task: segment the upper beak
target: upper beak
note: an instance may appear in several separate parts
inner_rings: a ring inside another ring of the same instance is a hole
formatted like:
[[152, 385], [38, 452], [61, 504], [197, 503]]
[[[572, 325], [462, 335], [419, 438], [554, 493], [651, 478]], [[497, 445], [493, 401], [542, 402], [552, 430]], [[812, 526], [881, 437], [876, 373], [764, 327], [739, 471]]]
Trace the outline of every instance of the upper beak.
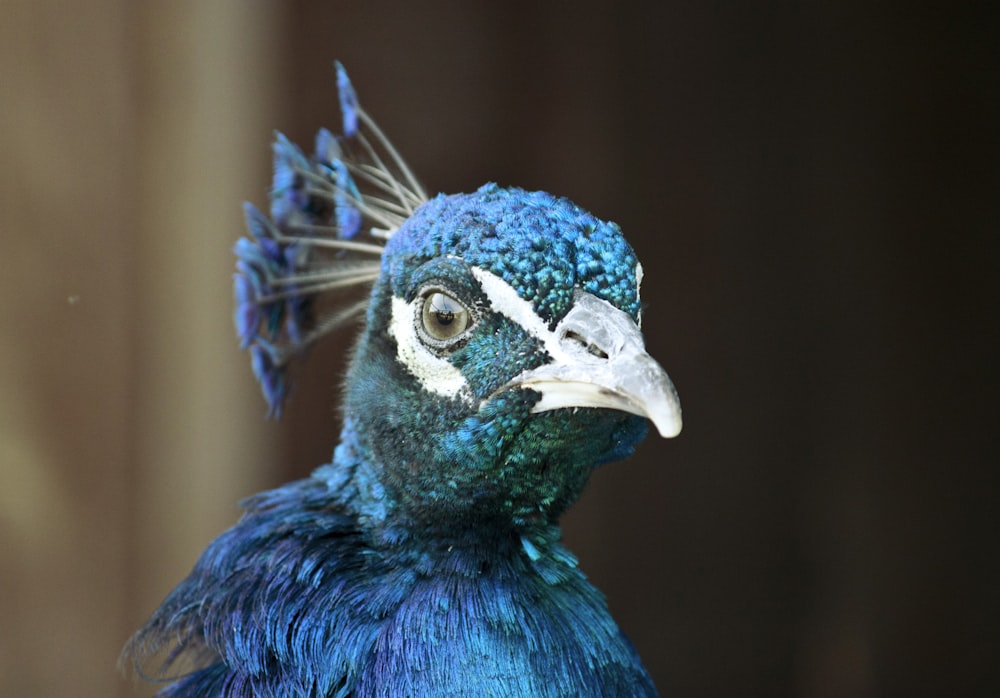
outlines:
[[664, 369], [646, 353], [641, 331], [628, 314], [592, 294], [577, 290], [572, 308], [543, 342], [552, 359], [549, 363], [522, 373], [499, 389], [519, 387], [529, 388], [541, 393], [542, 398], [533, 408], [534, 413], [569, 407], [590, 407], [615, 409], [645, 417], [651, 420], [663, 438], [677, 436], [682, 429], [681, 409], [676, 390]]

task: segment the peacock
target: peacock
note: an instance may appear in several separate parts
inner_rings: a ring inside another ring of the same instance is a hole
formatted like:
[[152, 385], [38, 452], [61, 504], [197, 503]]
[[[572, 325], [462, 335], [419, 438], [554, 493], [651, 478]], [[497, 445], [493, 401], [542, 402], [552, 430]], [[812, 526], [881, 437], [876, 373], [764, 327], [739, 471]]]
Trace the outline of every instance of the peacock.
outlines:
[[247, 235], [236, 243], [235, 325], [272, 416], [278, 417], [292, 386], [296, 361], [325, 336], [353, 321], [363, 322], [343, 384], [343, 427], [331, 460], [306, 478], [248, 498], [241, 520], [217, 538], [126, 647], [125, 656], [145, 675], [164, 682], [159, 696], [331, 697], [530, 696], [656, 696], [656, 690], [635, 649], [560, 539], [559, 517], [577, 499], [595, 467], [628, 457], [647, 434], [647, 420], [666, 438], [681, 431], [680, 404], [669, 376], [644, 349], [640, 292], [643, 269], [617, 225], [598, 219], [563, 197], [488, 183], [472, 193], [429, 197], [385, 135], [362, 107], [342, 65], [336, 64], [343, 134], [319, 131], [311, 157], [277, 133], [269, 217], [246, 204]]

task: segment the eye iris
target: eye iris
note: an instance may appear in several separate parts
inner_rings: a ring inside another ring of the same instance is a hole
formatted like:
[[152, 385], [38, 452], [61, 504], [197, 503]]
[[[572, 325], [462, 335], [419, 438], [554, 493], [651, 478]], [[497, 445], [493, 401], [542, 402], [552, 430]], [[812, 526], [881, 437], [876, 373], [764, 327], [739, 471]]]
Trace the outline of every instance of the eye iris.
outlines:
[[468, 311], [455, 298], [440, 292], [434, 292], [425, 299], [423, 307], [423, 323], [425, 331], [433, 338], [443, 340], [452, 338], [462, 333], [469, 326], [469, 318]]

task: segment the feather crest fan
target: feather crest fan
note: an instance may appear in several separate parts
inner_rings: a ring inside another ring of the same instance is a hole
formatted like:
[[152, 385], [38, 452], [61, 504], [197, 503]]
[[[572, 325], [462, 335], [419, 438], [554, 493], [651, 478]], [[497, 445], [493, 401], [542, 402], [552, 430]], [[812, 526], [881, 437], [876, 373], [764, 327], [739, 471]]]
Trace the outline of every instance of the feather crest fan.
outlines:
[[290, 386], [288, 364], [329, 332], [364, 313], [368, 299], [322, 313], [316, 301], [325, 292], [372, 284], [378, 277], [385, 242], [428, 196], [382, 131], [358, 103], [356, 94], [341, 63], [336, 66], [344, 133], [336, 137], [324, 128], [317, 134], [313, 156], [308, 157], [282, 134], [277, 132], [273, 146], [274, 168], [269, 218], [248, 202], [244, 207], [249, 236], [239, 239], [233, 250], [238, 258], [234, 284], [236, 307], [234, 319], [241, 346], [250, 351], [252, 366], [268, 404], [268, 416], [279, 417]]

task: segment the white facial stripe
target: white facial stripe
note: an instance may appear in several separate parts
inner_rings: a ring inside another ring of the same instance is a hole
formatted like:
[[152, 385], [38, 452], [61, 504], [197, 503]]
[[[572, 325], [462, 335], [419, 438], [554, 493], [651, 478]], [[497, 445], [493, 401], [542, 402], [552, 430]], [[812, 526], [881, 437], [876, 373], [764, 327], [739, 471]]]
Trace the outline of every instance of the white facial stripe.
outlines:
[[394, 296], [392, 300], [392, 314], [388, 332], [397, 342], [397, 358], [418, 380], [424, 389], [448, 397], [456, 397], [467, 385], [467, 381], [458, 369], [446, 360], [435, 355], [428, 350], [416, 335], [415, 321], [416, 315], [415, 305], [424, 301], [419, 296], [411, 303]]
[[493, 310], [502, 314], [519, 325], [532, 336], [539, 340], [552, 358], [557, 361], [572, 359], [562, 347], [555, 332], [550, 331], [544, 322], [535, 312], [530, 302], [520, 297], [514, 288], [500, 277], [479, 267], [472, 267], [471, 271], [479, 282], [483, 291], [489, 299]]
[[643, 279], [644, 273], [642, 265], [637, 261], [635, 269], [636, 287], [636, 297], [638, 308], [638, 320], [637, 324], [641, 330], [642, 317], [642, 313], [640, 292], [641, 284]]

